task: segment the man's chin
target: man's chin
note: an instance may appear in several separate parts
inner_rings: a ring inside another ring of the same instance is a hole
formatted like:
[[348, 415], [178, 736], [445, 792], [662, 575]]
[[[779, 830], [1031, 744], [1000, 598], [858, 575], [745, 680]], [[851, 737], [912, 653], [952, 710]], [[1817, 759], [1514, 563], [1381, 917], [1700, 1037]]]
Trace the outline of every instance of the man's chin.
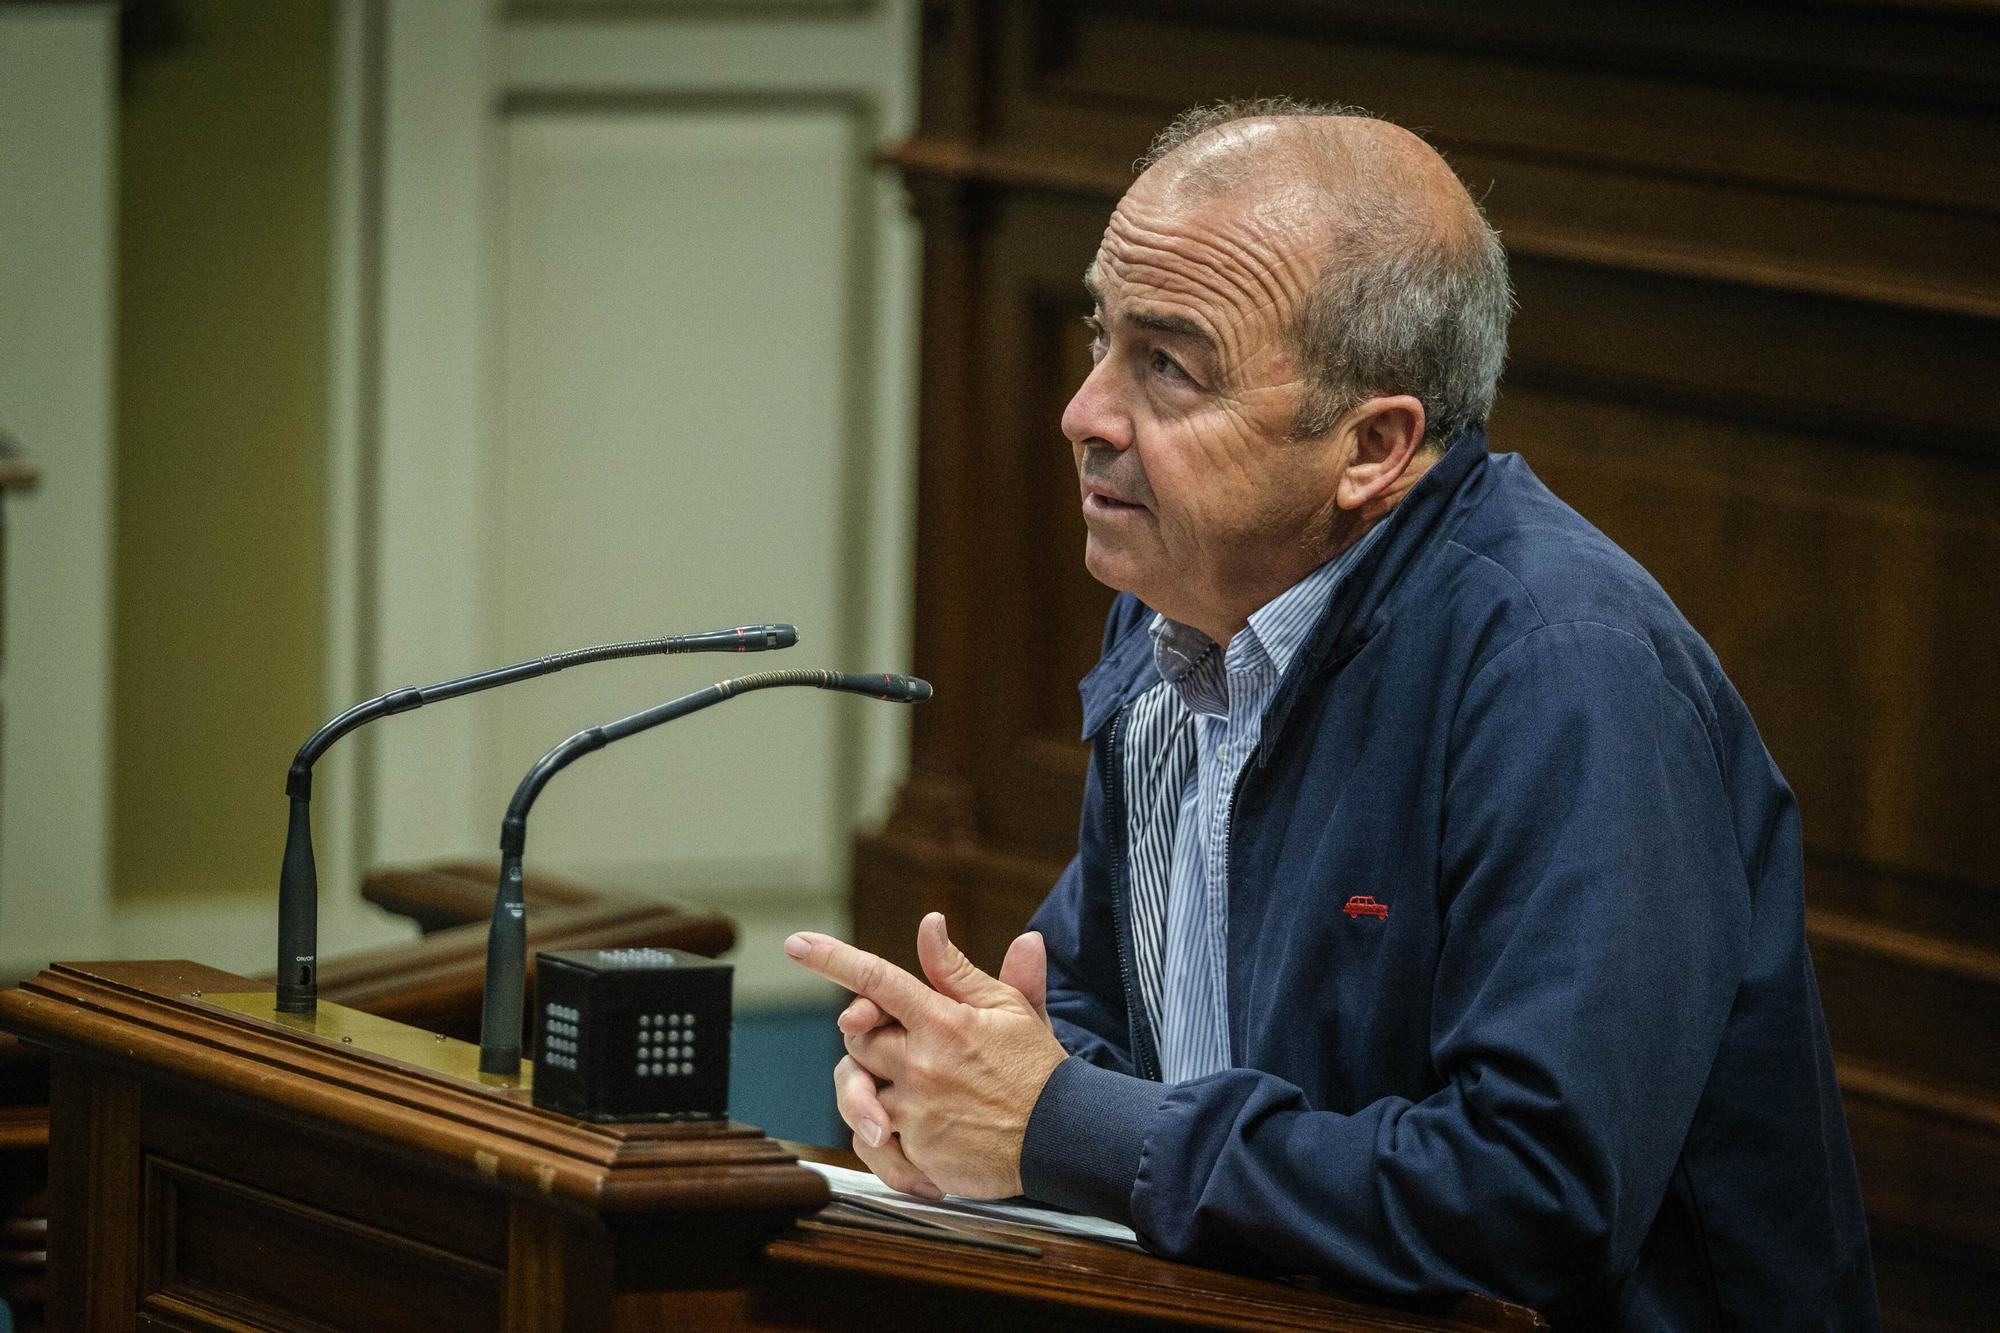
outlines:
[[1084, 559], [1086, 571], [1099, 583], [1117, 592], [1127, 592], [1146, 600], [1143, 590], [1149, 583], [1144, 571], [1125, 553], [1110, 548], [1093, 536], [1087, 538]]

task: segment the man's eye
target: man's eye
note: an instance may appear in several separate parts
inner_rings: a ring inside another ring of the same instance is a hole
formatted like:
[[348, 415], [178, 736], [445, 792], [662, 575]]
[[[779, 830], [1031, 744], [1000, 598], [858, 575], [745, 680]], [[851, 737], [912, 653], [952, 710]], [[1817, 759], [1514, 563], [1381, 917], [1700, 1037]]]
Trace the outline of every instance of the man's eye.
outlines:
[[1151, 355], [1151, 367], [1157, 373], [1184, 382], [1193, 383], [1192, 377], [1166, 352], [1155, 349]]

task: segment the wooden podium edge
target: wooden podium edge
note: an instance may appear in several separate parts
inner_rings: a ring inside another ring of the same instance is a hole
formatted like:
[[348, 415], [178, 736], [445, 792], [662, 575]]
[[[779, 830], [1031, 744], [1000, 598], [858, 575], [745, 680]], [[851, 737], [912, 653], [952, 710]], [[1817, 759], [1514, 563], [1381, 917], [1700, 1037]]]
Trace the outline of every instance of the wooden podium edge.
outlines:
[[[156, 1150], [176, 1161], [188, 1135], [226, 1134], [232, 1118], [300, 1131], [301, 1141], [366, 1147], [377, 1172], [401, 1166], [508, 1200], [503, 1278], [511, 1328], [599, 1327], [617, 1285], [648, 1311], [722, 1310], [740, 1298], [743, 1323], [781, 1323], [839, 1293], [864, 1304], [899, 1288], [917, 1308], [938, 1311], [989, 1298], [1017, 1311], [1185, 1326], [1526, 1330], [1542, 1326], [1531, 1313], [1472, 1297], [1438, 1313], [1403, 1310], [1065, 1238], [1033, 1235], [1042, 1259], [995, 1256], [935, 1240], [859, 1233], [810, 1216], [829, 1200], [828, 1183], [799, 1159], [826, 1154], [781, 1143], [739, 1122], [596, 1125], [534, 1108], [524, 1094], [454, 1078], [204, 1001], [203, 994], [269, 989], [195, 962], [58, 963], [0, 999], [0, 1027], [51, 1051], [67, 1195], [61, 1213], [70, 1256], [53, 1292], [77, 1326], [100, 1327], [138, 1303], [158, 1314], [194, 1289], [152, 1272], [174, 1208], [143, 1202], [141, 1160]], [[269, 1191], [268, 1177], [230, 1173], [225, 1156], [169, 1166], [187, 1180], [220, 1169], [212, 1194]], [[324, 1190], [294, 1199], [313, 1216], [351, 1231], [354, 1217]], [[157, 1107], [183, 1138], [159, 1137], [149, 1107]], [[683, 1258], [671, 1273], [661, 1269], [661, 1245], [671, 1243]], [[395, 1233], [406, 1248], [436, 1243], [415, 1230]], [[709, 1292], [720, 1273], [741, 1298]]]
[[189, 1090], [409, 1155], [418, 1162], [527, 1200], [558, 1204], [592, 1215], [697, 1211], [800, 1216], [822, 1207], [830, 1196], [825, 1181], [757, 1128], [735, 1122], [598, 1125], [535, 1108], [524, 1093], [480, 1087], [201, 1002], [201, 993], [264, 990], [270, 986], [185, 960], [167, 962], [58, 963], [0, 997], [0, 1027], [58, 1055], [69, 1055], [180, 1084]]

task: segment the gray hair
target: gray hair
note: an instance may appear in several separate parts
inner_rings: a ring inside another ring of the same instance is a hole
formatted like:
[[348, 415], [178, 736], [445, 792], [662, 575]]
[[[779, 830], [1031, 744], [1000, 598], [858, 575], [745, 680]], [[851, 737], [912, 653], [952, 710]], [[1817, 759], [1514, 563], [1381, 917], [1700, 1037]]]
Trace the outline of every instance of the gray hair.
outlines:
[[[1317, 278], [1295, 314], [1290, 334], [1304, 373], [1304, 396], [1290, 429], [1293, 437], [1314, 438], [1330, 430], [1344, 413], [1373, 395], [1410, 393], [1425, 408], [1425, 446], [1439, 450], [1470, 426], [1484, 423], [1491, 409], [1506, 356], [1507, 329], [1513, 305], [1505, 254], [1498, 236], [1468, 192], [1464, 222], [1412, 201], [1390, 181], [1355, 183], [1351, 176], [1341, 181], [1337, 213], [1329, 218], [1332, 243]], [[1358, 108], [1284, 98], [1230, 100], [1187, 110], [1162, 131], [1135, 167], [1141, 174], [1192, 141], [1224, 125], [1243, 120], [1368, 116]], [[1224, 159], [1195, 164], [1198, 184], [1219, 193], [1245, 177], [1241, 165]]]

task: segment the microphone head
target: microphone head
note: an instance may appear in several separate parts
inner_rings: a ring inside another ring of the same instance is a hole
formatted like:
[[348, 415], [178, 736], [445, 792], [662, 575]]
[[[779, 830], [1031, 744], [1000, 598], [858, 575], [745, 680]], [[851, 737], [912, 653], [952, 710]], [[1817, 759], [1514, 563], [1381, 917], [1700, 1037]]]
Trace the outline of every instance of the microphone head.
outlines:
[[789, 648], [798, 642], [797, 627], [786, 622], [743, 626], [693, 635], [679, 636], [660, 641], [668, 653], [703, 652], [759, 652]]
[[732, 631], [738, 641], [737, 651], [760, 651], [784, 649], [794, 646], [799, 641], [796, 626], [786, 623], [776, 623], [738, 627]]
[[877, 694], [880, 699], [893, 702], [912, 703], [922, 702], [930, 699], [935, 691], [929, 682], [915, 676], [885, 672], [879, 678], [880, 686]]

